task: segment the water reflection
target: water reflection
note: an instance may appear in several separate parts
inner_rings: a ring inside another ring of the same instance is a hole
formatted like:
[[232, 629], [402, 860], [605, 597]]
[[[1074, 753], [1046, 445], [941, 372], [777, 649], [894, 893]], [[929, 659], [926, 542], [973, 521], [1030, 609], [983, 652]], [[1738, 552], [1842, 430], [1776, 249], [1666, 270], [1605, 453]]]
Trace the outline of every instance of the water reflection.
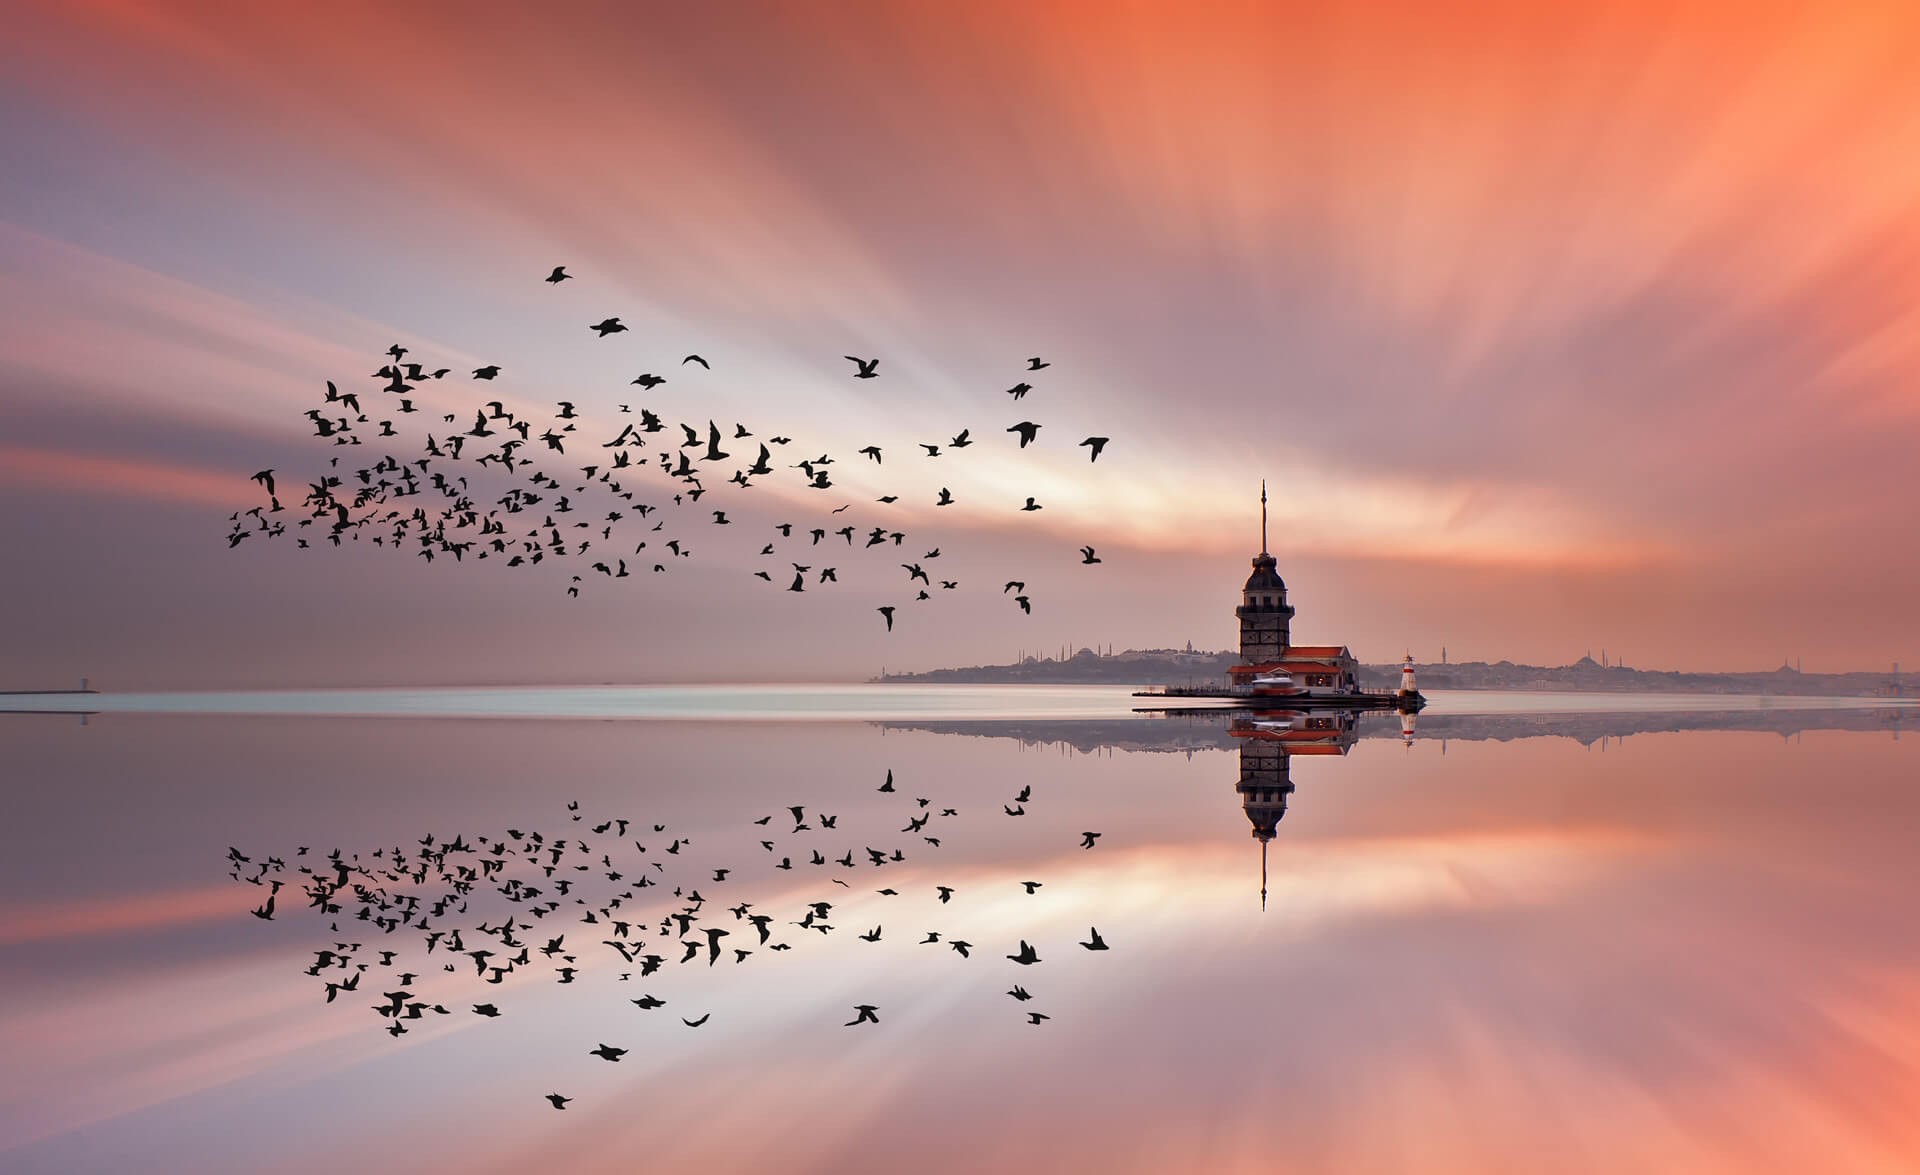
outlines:
[[[113, 716], [84, 729], [70, 719], [0, 719], [12, 773], [0, 864], [0, 1169], [16, 1172], [554, 1170], [1135, 1171], [1298, 1171], [1671, 1170], [1912, 1170], [1920, 1156], [1920, 929], [1912, 922], [1916, 749], [1894, 711], [1464, 716], [1427, 711], [1409, 733], [1393, 715], [1334, 718], [1280, 712], [992, 722], [675, 724]], [[366, 998], [342, 1012], [316, 984], [311, 926], [249, 917], [262, 893], [224, 878], [226, 847], [413, 845], [422, 834], [551, 826], [577, 798], [588, 827], [611, 814], [653, 817], [683, 837], [688, 876], [766, 856], [753, 820], [803, 803], [881, 847], [917, 796], [958, 812], [923, 829], [944, 843], [880, 868], [737, 872], [706, 897], [785, 912], [827, 895], [835, 933], [788, 928], [793, 953], [666, 965], [644, 988], [669, 1006], [638, 1012], [617, 971], [514, 975], [474, 999], [501, 1003], [501, 1019], [429, 1017], [392, 1039]], [[979, 945], [970, 958], [917, 942], [929, 929]], [[1004, 959], [1024, 938], [1045, 961], [1028, 969]], [[633, 1050], [617, 1065], [585, 1054], [600, 1042]], [[680, 1009], [714, 1018], [697, 1031], [663, 1018]], [[1256, 843], [1270, 872], [1258, 914]], [[842, 1027], [866, 1003], [882, 1023]], [[540, 1098], [551, 1090], [577, 1098], [561, 1113]], [[1082, 950], [1094, 925], [1112, 950]], [[1029, 788], [1023, 816], [1002, 809]]]
[[1234, 715], [1228, 722], [1228, 734], [1239, 741], [1239, 776], [1236, 787], [1255, 839], [1261, 844], [1261, 909], [1265, 909], [1268, 895], [1267, 846], [1274, 839], [1294, 788], [1290, 773], [1291, 761], [1294, 755], [1344, 755], [1355, 742], [1356, 715], [1347, 711], [1292, 711], [1276, 710]]

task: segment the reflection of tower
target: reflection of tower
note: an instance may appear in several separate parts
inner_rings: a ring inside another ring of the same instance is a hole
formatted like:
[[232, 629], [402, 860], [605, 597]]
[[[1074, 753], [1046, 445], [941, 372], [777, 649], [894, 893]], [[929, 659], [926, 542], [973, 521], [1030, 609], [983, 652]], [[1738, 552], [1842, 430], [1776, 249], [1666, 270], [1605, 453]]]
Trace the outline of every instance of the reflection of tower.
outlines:
[[1261, 665], [1281, 661], [1290, 642], [1290, 621], [1295, 611], [1286, 603], [1286, 587], [1276, 568], [1277, 562], [1267, 549], [1266, 489], [1263, 480], [1261, 493], [1262, 515], [1261, 551], [1252, 561], [1252, 572], [1243, 589], [1243, 604], [1235, 610], [1240, 622], [1240, 652], [1242, 665]]
[[1277, 826], [1285, 814], [1288, 796], [1295, 790], [1290, 777], [1290, 756], [1280, 741], [1249, 737], [1240, 744], [1240, 776], [1236, 786], [1252, 828], [1252, 836], [1261, 843], [1261, 905], [1265, 908], [1267, 892], [1267, 844], [1277, 835]]
[[1355, 715], [1350, 711], [1325, 711], [1310, 713], [1295, 711], [1263, 711], [1232, 719], [1228, 734], [1240, 740], [1240, 775], [1235, 787], [1252, 828], [1252, 837], [1261, 843], [1261, 902], [1264, 910], [1267, 892], [1267, 846], [1274, 838], [1294, 788], [1290, 775], [1291, 757], [1297, 754], [1320, 755], [1344, 755], [1356, 740]]

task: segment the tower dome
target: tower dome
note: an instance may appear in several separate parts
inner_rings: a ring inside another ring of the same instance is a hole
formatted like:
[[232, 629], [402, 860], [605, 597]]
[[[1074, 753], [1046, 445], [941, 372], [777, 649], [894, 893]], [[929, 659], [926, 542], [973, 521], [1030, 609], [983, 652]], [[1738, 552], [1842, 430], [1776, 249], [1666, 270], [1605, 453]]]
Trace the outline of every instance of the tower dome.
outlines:
[[1277, 571], [1277, 562], [1267, 549], [1266, 489], [1263, 480], [1261, 495], [1262, 517], [1261, 550], [1252, 560], [1252, 571], [1243, 589], [1242, 604], [1234, 610], [1240, 622], [1241, 662], [1249, 667], [1279, 662], [1290, 643], [1290, 622], [1295, 610], [1287, 603], [1285, 582]]

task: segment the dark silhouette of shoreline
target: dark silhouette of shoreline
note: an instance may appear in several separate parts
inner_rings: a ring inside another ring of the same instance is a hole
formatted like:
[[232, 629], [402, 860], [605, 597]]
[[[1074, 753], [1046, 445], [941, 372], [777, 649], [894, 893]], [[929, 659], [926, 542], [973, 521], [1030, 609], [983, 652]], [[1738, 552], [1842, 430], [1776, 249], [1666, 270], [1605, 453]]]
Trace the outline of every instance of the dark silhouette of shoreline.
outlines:
[[[1912, 697], [1920, 694], [1920, 688], [1885, 670], [1825, 674], [1805, 673], [1786, 665], [1770, 671], [1705, 673], [1646, 670], [1606, 664], [1585, 657], [1566, 666], [1534, 666], [1510, 662], [1414, 663], [1422, 690], [1558, 691], [1596, 693], [1707, 693], [1779, 696]], [[1065, 658], [1029, 657], [1015, 664], [936, 669], [917, 673], [888, 673], [869, 679], [875, 684], [1105, 684], [1146, 686], [1224, 683], [1227, 669], [1240, 661], [1237, 652], [1195, 652], [1167, 649], [1101, 654], [1085, 648]], [[1392, 689], [1400, 682], [1401, 663], [1363, 664], [1358, 681], [1363, 688]]]

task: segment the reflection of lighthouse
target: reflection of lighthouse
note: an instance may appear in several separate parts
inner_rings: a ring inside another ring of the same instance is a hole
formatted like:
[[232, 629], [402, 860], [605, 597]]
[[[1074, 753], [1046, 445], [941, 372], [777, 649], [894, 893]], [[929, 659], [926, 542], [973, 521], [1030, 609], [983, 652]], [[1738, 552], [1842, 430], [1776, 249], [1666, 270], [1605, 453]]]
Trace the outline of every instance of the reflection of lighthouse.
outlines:
[[1414, 741], [1416, 716], [1413, 710], [1402, 710], [1400, 714], [1400, 727], [1404, 745], [1408, 747], [1412, 746]]
[[1297, 754], [1320, 755], [1344, 755], [1355, 740], [1355, 716], [1350, 712], [1264, 711], [1233, 719], [1228, 734], [1240, 740], [1240, 775], [1235, 787], [1252, 828], [1252, 837], [1261, 843], [1261, 902], [1264, 910], [1267, 892], [1267, 845], [1275, 836], [1294, 786], [1290, 776], [1291, 757]]

